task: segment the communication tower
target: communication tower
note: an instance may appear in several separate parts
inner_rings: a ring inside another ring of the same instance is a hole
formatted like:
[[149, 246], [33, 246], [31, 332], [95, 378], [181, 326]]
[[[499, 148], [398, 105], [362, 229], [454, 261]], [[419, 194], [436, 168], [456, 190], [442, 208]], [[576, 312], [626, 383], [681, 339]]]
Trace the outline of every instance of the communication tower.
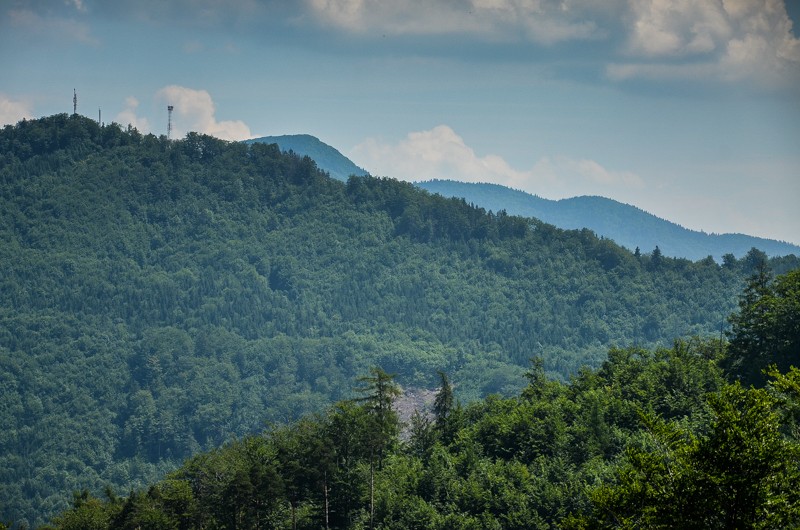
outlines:
[[171, 118], [174, 107], [173, 105], [168, 105], [167, 109], [168, 111], [168, 122], [167, 139], [171, 139], [171, 133], [172, 127], [171, 122]]
[[76, 89], [73, 89], [73, 114], [77, 114], [77, 98]]

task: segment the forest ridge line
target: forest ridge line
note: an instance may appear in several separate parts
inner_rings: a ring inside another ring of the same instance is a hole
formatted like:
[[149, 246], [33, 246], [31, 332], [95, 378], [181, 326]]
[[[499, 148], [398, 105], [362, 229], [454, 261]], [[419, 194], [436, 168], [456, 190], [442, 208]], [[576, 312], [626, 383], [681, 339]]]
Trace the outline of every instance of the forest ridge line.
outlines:
[[[800, 255], [800, 247], [791, 243], [743, 234], [716, 234], [688, 229], [673, 222], [653, 215], [639, 208], [609, 198], [596, 196], [579, 196], [556, 201], [497, 184], [488, 183], [460, 182], [456, 180], [432, 180], [415, 182], [422, 189], [448, 197], [462, 198], [470, 203], [494, 212], [503, 210], [510, 214], [536, 218], [562, 229], [590, 229], [599, 236], [611, 239], [632, 251], [639, 247], [641, 252], [650, 252], [657, 246], [665, 256], [699, 260], [711, 255], [719, 263], [732, 258], [741, 258], [752, 248], [758, 248], [772, 258], [791, 254]], [[310, 135], [284, 135], [254, 138], [245, 143], [275, 143], [284, 151], [289, 151], [314, 159], [320, 169], [329, 173], [334, 178], [344, 181], [351, 175], [363, 176], [368, 173], [333, 147]]]

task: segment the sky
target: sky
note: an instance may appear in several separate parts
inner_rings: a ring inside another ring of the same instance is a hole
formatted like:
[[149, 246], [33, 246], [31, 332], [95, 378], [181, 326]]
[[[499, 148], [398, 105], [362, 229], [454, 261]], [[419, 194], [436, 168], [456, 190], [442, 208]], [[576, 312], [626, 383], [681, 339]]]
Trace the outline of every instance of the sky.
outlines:
[[410, 180], [441, 178], [502, 184], [550, 199], [597, 194], [633, 205], [688, 228], [714, 233], [740, 233], [800, 243], [800, 0], [417, 0], [0, 0], [0, 125], [72, 110], [73, 88], [77, 91], [79, 114], [157, 134], [167, 133], [167, 105], [174, 105], [172, 138], [196, 131], [232, 140], [270, 135], [310, 134], [333, 146], [374, 175]]

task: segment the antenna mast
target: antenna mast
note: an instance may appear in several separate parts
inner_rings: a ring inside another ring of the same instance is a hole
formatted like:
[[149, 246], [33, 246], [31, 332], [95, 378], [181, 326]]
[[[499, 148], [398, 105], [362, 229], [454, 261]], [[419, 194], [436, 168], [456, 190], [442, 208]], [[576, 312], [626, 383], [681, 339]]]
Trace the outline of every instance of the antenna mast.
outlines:
[[174, 105], [168, 105], [167, 109], [168, 111], [168, 122], [167, 139], [171, 139], [171, 132], [172, 128], [171, 119], [172, 113], [174, 109]]
[[77, 114], [77, 98], [76, 89], [73, 89], [73, 114]]

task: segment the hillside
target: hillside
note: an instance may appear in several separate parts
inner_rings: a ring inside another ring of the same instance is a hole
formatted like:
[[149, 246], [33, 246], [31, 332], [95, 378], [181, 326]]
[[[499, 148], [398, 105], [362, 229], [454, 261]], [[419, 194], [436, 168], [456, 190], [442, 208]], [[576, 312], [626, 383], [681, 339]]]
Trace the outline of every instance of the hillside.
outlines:
[[[71, 491], [129, 490], [156, 480], [191, 455], [272, 425], [285, 423], [351, 395], [355, 378], [377, 364], [396, 376], [400, 385], [433, 388], [440, 368], [451, 374], [458, 396], [466, 402], [491, 393], [513, 395], [525, 384], [522, 376], [533, 355], [542, 358], [547, 375], [564, 380], [584, 365], [600, 366], [611, 345], [667, 346], [676, 337], [694, 334], [717, 337], [747, 278], [765, 258], [757, 250], [721, 266], [710, 260], [693, 262], [646, 254], [638, 256], [587, 231], [564, 231], [542, 222], [471, 207], [462, 200], [441, 198], [396, 180], [357, 176], [344, 184], [321, 173], [310, 158], [281, 152], [275, 145], [231, 143], [192, 133], [178, 142], [98, 123], [79, 116], [58, 115], [4, 127], [0, 135], [0, 409], [0, 518], [36, 525], [69, 504]], [[797, 259], [770, 260], [775, 272], [798, 267]]]
[[[643, 253], [651, 251], [657, 246], [664, 255], [697, 261], [710, 255], [720, 263], [727, 253], [741, 259], [752, 248], [757, 248], [772, 257], [792, 255], [800, 256], [800, 247], [789, 243], [741, 234], [712, 234], [690, 230], [670, 221], [655, 216], [636, 207], [603, 197], [595, 196], [582, 196], [554, 201], [496, 184], [482, 183], [469, 183], [445, 180], [417, 182], [419, 188], [448, 197], [464, 198], [467, 202], [494, 212], [504, 210], [510, 214], [536, 218], [562, 229], [570, 230], [586, 228], [631, 250], [639, 247]], [[351, 175], [362, 176], [368, 174], [334, 148], [309, 135], [283, 135], [252, 139], [246, 142], [276, 143], [284, 151], [292, 151], [301, 156], [308, 156], [333, 178], [344, 181]]]
[[390, 375], [376, 367], [362, 377], [358, 399], [345, 401], [288, 426], [273, 428], [194, 457], [163, 480], [121, 498], [108, 489], [100, 499], [83, 491], [70, 509], [55, 518], [52, 530], [110, 529], [153, 527], [194, 529], [211, 528], [421, 528], [435, 530], [490, 528], [510, 530], [672, 528], [734, 529], [800, 527], [800, 444], [797, 408], [800, 403], [800, 368], [790, 368], [800, 354], [800, 269], [770, 280], [761, 273], [750, 280], [734, 316], [729, 344], [716, 338], [675, 341], [674, 346], [650, 351], [639, 348], [613, 349], [599, 370], [583, 370], [567, 384], [547, 380], [539, 359], [532, 359], [525, 388], [515, 397], [490, 396], [464, 408], [454, 400], [453, 387], [445, 373], [440, 373], [438, 388], [431, 393], [432, 404], [412, 414], [404, 436], [398, 405], [403, 393]]
[[313, 159], [319, 168], [329, 173], [332, 178], [346, 182], [350, 175], [363, 176], [368, 173], [359, 167], [333, 147], [322, 142], [314, 136], [303, 134], [297, 135], [267, 136], [244, 141], [248, 144], [256, 143], [277, 144], [282, 151], [291, 151], [301, 156], [308, 156]]
[[416, 183], [422, 189], [448, 197], [458, 197], [491, 211], [505, 210], [510, 214], [537, 218], [563, 229], [573, 229], [588, 228], [600, 236], [610, 239], [631, 250], [638, 247], [643, 252], [653, 250], [657, 245], [664, 255], [698, 260], [710, 255], [719, 262], [729, 253], [740, 259], [752, 248], [758, 248], [770, 256], [800, 255], [800, 247], [788, 243], [740, 234], [710, 234], [694, 231], [655, 216], [635, 207], [602, 197], [592, 196], [582, 196], [554, 201], [495, 184], [483, 183], [479, 184], [442, 180]]
[[[788, 433], [799, 426], [791, 411], [799, 397], [790, 390], [800, 384], [800, 370], [777, 376], [783, 390], [776, 395], [763, 389], [727, 384], [710, 354], [718, 353], [707, 345], [679, 343], [670, 351], [619, 350], [599, 371], [582, 373], [571, 386], [543, 381], [535, 369], [530, 372], [530, 383], [516, 398], [502, 399], [496, 396], [463, 409], [450, 404], [428, 419], [416, 415], [412, 437], [406, 444], [399, 443], [395, 415], [379, 415], [369, 406], [346, 402], [296, 424], [230, 443], [221, 449], [196, 456], [160, 482], [126, 497], [79, 495], [71, 509], [57, 517], [52, 530], [152, 528], [318, 528], [347, 529], [374, 528], [443, 530], [489, 528], [509, 530], [669, 528], [720, 530], [732, 528], [797, 528], [800, 523], [800, 476], [795, 465], [800, 443]], [[675, 378], [691, 379], [692, 383], [676, 390]]]

